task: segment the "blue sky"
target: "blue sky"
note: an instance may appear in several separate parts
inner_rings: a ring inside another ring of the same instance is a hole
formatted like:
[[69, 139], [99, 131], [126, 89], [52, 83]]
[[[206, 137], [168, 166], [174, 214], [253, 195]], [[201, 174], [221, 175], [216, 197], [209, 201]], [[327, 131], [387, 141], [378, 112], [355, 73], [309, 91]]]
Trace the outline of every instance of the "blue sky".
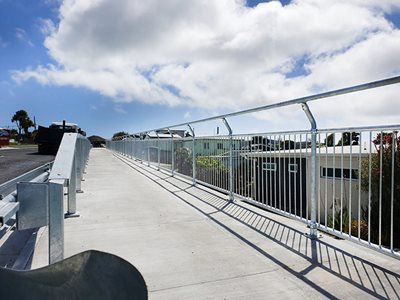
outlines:
[[[103, 0], [101, 5], [90, 7], [72, 7], [71, 1], [43, 0], [0, 0], [0, 127], [12, 127], [10, 120], [15, 111], [23, 109], [41, 125], [48, 125], [53, 121], [65, 120], [77, 123], [90, 135], [94, 134], [109, 137], [117, 131], [135, 132], [210, 116], [217, 114], [289, 99], [319, 91], [399, 75], [398, 46], [400, 19], [400, 8], [395, 1], [379, 1], [368, 7], [354, 5], [351, 15], [355, 21], [343, 24], [343, 28], [326, 20], [337, 21], [347, 17], [345, 8], [338, 7], [331, 15], [326, 7], [316, 5], [310, 0], [308, 6], [295, 5], [289, 1], [265, 3], [255, 0], [248, 0], [246, 8], [228, 0], [207, 8], [217, 21], [208, 21], [206, 11], [204, 16], [172, 24], [178, 16], [189, 17], [193, 9], [184, 1], [179, 9], [166, 7], [158, 10], [149, 3], [144, 8], [137, 4], [146, 14], [138, 17], [133, 9], [127, 23], [112, 21], [115, 16]], [[296, 119], [292, 127], [307, 123], [299, 111], [289, 111], [231, 120], [239, 131], [265, 131], [283, 128], [288, 118]], [[393, 57], [392, 64], [383, 59], [365, 63], [354, 60], [354, 65], [339, 62], [369, 54]], [[114, 1], [116, 15], [126, 11], [130, 1]], [[316, 24], [308, 23], [307, 17], [320, 14], [318, 9], [327, 14], [324, 20], [315, 20]], [[326, 31], [313, 29], [319, 22], [326, 22]], [[385, 43], [389, 46], [383, 55], [376, 45]], [[315, 105], [322, 118], [329, 109]], [[148, 24], [154, 15], [165, 22]], [[291, 20], [291, 14], [305, 16], [303, 20]], [[367, 124], [369, 111], [359, 118]], [[380, 97], [385, 101], [392, 95], [383, 93]], [[118, 82], [119, 77], [127, 83], [122, 88]], [[297, 36], [303, 39], [305, 45], [298, 45]], [[184, 25], [191, 29], [190, 34], [183, 30]], [[304, 25], [304, 30], [298, 30], [297, 24]], [[88, 25], [80, 33], [81, 24]], [[191, 46], [183, 51], [182, 44]], [[367, 70], [376, 70], [376, 74], [371, 74]], [[209, 128], [216, 128], [217, 124], [210, 124]], [[238, 13], [237, 7], [246, 10]], [[361, 73], [359, 63], [365, 68]], [[79, 76], [93, 80], [81, 80]], [[170, 33], [171, 41], [165, 39]], [[196, 6], [198, 1], [193, 1], [192, 6]], [[344, 69], [349, 74], [343, 76]], [[286, 40], [280, 37], [287, 34]]]
[[[54, 2], [22, 0], [1, 0], [0, 5], [0, 40], [3, 45], [0, 49], [0, 127], [10, 127], [15, 128], [15, 124], [11, 123], [12, 115], [18, 110], [23, 109], [27, 111], [32, 119], [35, 115], [37, 124], [47, 126], [53, 121], [65, 120], [77, 123], [90, 135], [94, 134], [109, 137], [114, 133], [121, 130], [140, 130], [176, 123], [186, 112], [185, 108], [172, 108], [164, 106], [135, 103], [123, 106], [123, 113], [106, 97], [85, 88], [77, 88], [65, 86], [44, 86], [32, 80], [17, 85], [11, 78], [9, 70], [22, 69], [48, 63], [52, 61], [47, 54], [47, 50], [43, 45], [45, 37], [40, 28], [40, 19], [51, 19], [57, 23], [58, 11], [58, 2]], [[16, 35], [18, 29], [22, 29], [26, 34], [26, 40], [20, 40]], [[155, 118], [156, 113], [159, 117]]]

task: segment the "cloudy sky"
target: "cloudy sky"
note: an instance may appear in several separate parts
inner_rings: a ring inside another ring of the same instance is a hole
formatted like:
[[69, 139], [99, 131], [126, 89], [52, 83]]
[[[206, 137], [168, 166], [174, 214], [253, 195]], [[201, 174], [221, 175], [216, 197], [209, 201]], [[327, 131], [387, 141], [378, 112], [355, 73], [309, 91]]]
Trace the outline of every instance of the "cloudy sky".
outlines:
[[[10, 120], [15, 110], [24, 109], [42, 125], [65, 119], [79, 124], [90, 134], [98, 134], [107, 137], [120, 130], [135, 132], [286, 100], [298, 97], [400, 75], [400, 0], [295, 0], [291, 1], [223, 0], [84, 0], [0, 0], [0, 127], [11, 126]], [[333, 127], [400, 123], [400, 84], [391, 87], [310, 103], [320, 127]], [[260, 132], [307, 127], [307, 122], [299, 106], [231, 120], [235, 132], [255, 131]]]

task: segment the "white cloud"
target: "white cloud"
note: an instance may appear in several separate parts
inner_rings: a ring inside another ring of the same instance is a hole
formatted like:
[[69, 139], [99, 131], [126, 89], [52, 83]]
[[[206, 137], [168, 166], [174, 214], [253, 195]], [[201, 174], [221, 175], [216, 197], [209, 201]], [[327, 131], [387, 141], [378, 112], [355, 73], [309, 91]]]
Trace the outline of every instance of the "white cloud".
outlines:
[[38, 19], [39, 23], [40, 31], [41, 31], [43, 35], [47, 36], [50, 35], [55, 34], [56, 30], [56, 29], [55, 25], [51, 19], [46, 19], [40, 18]]
[[21, 42], [25, 43], [31, 47], [34, 47], [34, 45], [28, 36], [25, 30], [20, 28], [16, 28], [15, 31], [15, 35], [17, 39]]
[[7, 43], [3, 41], [2, 37], [0, 37], [0, 48], [4, 48], [8, 46], [8, 44]]
[[113, 110], [118, 113], [122, 114], [126, 114], [127, 112], [121, 105], [117, 104], [115, 106], [114, 104]]
[[[147, 1], [131, 0], [90, 0], [86, 1], [64, 0], [60, 7], [60, 22], [56, 25], [43, 22], [43, 28], [47, 36], [45, 44], [55, 64], [14, 72], [13, 77], [18, 83], [33, 78], [42, 84], [84, 87], [107, 96], [118, 102], [140, 101], [145, 103], [169, 105], [184, 105], [212, 110], [224, 109], [235, 110], [271, 103], [335, 88], [400, 74], [400, 31], [384, 16], [400, 9], [399, 0], [297, 0], [285, 6], [276, 1], [261, 3], [254, 8], [245, 7], [245, 0], [220, 0], [216, 1], [194, 0]], [[388, 104], [393, 95], [387, 92], [380, 100], [367, 102], [371, 112], [376, 111]], [[336, 105], [314, 105], [319, 114], [338, 112]], [[282, 119], [282, 113], [267, 113], [262, 118]], [[361, 105], [353, 105], [366, 118], [371, 114]], [[305, 69], [296, 78], [290, 75], [299, 68]], [[339, 118], [346, 119], [352, 118], [341, 113]], [[400, 114], [400, 105], [392, 109]], [[293, 113], [286, 113], [285, 117], [294, 117]]]

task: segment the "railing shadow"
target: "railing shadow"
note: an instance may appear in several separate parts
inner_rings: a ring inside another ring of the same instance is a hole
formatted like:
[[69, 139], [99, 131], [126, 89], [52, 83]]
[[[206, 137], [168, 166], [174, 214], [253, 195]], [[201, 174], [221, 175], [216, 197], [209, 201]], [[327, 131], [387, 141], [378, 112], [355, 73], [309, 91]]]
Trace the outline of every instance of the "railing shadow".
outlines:
[[[1, 245], [0, 250], [0, 267], [12, 269], [22, 270], [31, 268], [31, 257], [34, 250], [34, 246], [37, 238], [38, 228], [32, 228], [34, 229], [20, 230], [16, 230], [12, 229], [12, 231], [7, 238]], [[4, 238], [5, 233], [1, 232], [0, 236]]]
[[[321, 239], [314, 240], [310, 239], [301, 231], [258, 212], [251, 207], [244, 206], [239, 202], [229, 202], [224, 198], [199, 187], [195, 187], [185, 181], [175, 177], [167, 176], [151, 168], [135, 163], [123, 157], [117, 156], [126, 163], [198, 211], [254, 249], [325, 296], [332, 299], [338, 298], [324, 289], [316, 282], [307, 278], [307, 274], [314, 270], [319, 268], [335, 276], [374, 297], [382, 299], [391, 298], [400, 299], [400, 275], [365, 259], [330, 244]], [[284, 253], [279, 258], [273, 256], [261, 247], [246, 238], [213, 216], [215, 213], [220, 213], [238, 222], [256, 232], [300, 258], [309, 263], [303, 270], [296, 270], [284, 261], [286, 257]], [[183, 197], [182, 193], [212, 208], [212, 212], [206, 212]]]

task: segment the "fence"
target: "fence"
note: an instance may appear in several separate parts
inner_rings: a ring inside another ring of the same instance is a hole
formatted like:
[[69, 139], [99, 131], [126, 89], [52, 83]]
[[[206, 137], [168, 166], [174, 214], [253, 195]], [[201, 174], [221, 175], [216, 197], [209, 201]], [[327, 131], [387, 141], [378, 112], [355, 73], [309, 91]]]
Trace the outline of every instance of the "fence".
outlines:
[[[80, 215], [76, 211], [76, 193], [81, 191], [81, 182], [85, 166], [91, 147], [90, 142], [82, 136], [76, 133], [64, 133], [64, 135], [51, 170], [44, 180], [37, 181], [21, 182], [17, 183], [17, 191], [16, 196], [19, 206], [17, 220], [17, 226], [19, 230], [34, 228], [48, 225], [49, 235], [49, 264], [53, 263], [63, 259], [64, 253], [64, 217], [72, 217]], [[64, 215], [64, 195], [67, 195], [68, 212]]]
[[[107, 141], [108, 148], [146, 163], [151, 166], [190, 178], [194, 183], [202, 184], [228, 194], [230, 199], [239, 198], [259, 206], [306, 223], [310, 226], [310, 237], [317, 238], [317, 229], [354, 241], [399, 258], [400, 238], [400, 188], [399, 125], [325, 129], [318, 129], [307, 102], [336, 95], [350, 93], [400, 82], [400, 76], [384, 80], [244, 111], [153, 130], [157, 134], [139, 133], [120, 141]], [[227, 120], [228, 117], [300, 103], [311, 124], [311, 130], [234, 135]], [[228, 129], [229, 135], [201, 137], [195, 136], [191, 126], [195, 123], [212, 121], [220, 118]], [[187, 126], [188, 134], [178, 138], [171, 128]], [[170, 138], [158, 133], [168, 131]]]

